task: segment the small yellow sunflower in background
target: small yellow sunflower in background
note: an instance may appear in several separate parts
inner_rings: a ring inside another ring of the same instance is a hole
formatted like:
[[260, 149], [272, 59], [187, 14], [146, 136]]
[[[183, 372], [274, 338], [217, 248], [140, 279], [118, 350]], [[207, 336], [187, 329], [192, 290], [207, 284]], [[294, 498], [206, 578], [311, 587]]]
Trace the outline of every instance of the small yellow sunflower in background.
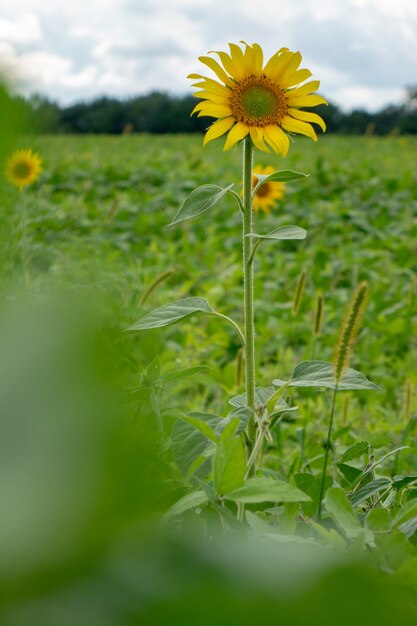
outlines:
[[[285, 194], [285, 183], [281, 182], [266, 182], [257, 190], [253, 198], [253, 209], [257, 212], [262, 211], [266, 213], [269, 213], [272, 207], [280, 200], [282, 200]], [[273, 174], [275, 170], [271, 165], [263, 168], [260, 166], [255, 166], [252, 181], [253, 190], [259, 181], [258, 174], [265, 175]]]
[[297, 133], [305, 135], [317, 142], [317, 135], [311, 123], [317, 124], [325, 131], [325, 124], [321, 117], [312, 112], [300, 110], [300, 107], [314, 107], [321, 104], [327, 104], [326, 99], [312, 93], [318, 89], [320, 82], [316, 80], [301, 84], [313, 74], [307, 69], [298, 69], [302, 59], [300, 52], [293, 52], [286, 48], [281, 48], [264, 66], [262, 48], [256, 43], [250, 45], [243, 42], [245, 47], [243, 51], [237, 44], [229, 43], [230, 55], [222, 51], [213, 53], [218, 55], [222, 66], [213, 58], [206, 56], [199, 57], [200, 61], [211, 69], [221, 82], [198, 74], [190, 74], [189, 78], [199, 80], [192, 85], [201, 89], [193, 95], [203, 100], [192, 111], [200, 116], [207, 116], [219, 119], [209, 127], [205, 135], [204, 144], [228, 132], [224, 150], [228, 149], [248, 135], [259, 150], [270, 152], [269, 148], [283, 156], [287, 154], [289, 147], [288, 133]]
[[21, 190], [28, 185], [34, 182], [39, 176], [42, 164], [40, 156], [36, 153], [29, 149], [21, 149], [15, 151], [7, 161], [5, 171], [6, 176], [10, 183], [16, 186]]

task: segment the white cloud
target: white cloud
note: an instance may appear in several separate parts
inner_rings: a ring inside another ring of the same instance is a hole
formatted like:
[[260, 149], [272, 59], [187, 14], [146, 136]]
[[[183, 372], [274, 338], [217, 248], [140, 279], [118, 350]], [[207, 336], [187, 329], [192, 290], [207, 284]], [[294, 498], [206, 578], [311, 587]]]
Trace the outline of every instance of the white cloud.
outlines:
[[261, 4], [248, 0], [113, 0], [74, 0], [63, 4], [61, 0], [21, 0], [13, 5], [9, 0], [0, 0], [0, 65], [7, 68], [26, 91], [37, 90], [66, 102], [107, 94], [130, 95], [156, 89], [184, 92], [188, 89], [186, 75], [200, 66], [196, 58], [208, 50], [225, 48], [226, 42], [244, 40], [261, 42], [269, 55], [283, 44], [302, 51], [305, 63], [322, 82], [322, 94], [347, 107], [363, 105], [374, 108], [399, 98], [404, 85], [415, 82], [415, 60], [417, 56], [417, 2], [409, 0], [300, 0], [296, 3], [278, 3], [274, 0], [263, 0]]
[[0, 41], [5, 41], [17, 44], [38, 44], [42, 39], [42, 32], [38, 17], [28, 14], [23, 16], [15, 22], [5, 19], [0, 19]]

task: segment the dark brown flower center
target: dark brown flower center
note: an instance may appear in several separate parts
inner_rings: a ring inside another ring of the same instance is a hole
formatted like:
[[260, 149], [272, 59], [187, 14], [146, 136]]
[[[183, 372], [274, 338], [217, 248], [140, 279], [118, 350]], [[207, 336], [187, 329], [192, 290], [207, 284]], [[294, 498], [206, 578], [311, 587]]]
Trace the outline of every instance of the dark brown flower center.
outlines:
[[31, 169], [30, 165], [26, 162], [19, 162], [15, 164], [14, 169], [14, 175], [15, 177], [20, 179], [25, 178], [31, 173]]

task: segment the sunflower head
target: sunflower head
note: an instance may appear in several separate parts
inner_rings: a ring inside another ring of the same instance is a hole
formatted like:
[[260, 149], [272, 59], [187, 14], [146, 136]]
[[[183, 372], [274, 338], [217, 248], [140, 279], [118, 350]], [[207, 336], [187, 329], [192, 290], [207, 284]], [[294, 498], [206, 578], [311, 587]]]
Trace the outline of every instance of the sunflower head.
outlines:
[[21, 149], [14, 152], [8, 160], [6, 164], [5, 172], [6, 176], [10, 183], [16, 186], [21, 190], [28, 185], [36, 181], [41, 171], [41, 160], [38, 154], [29, 149]]
[[319, 81], [304, 82], [312, 75], [309, 69], [299, 69], [302, 58], [300, 53], [282, 48], [264, 64], [262, 48], [257, 44], [249, 45], [245, 43], [243, 48], [233, 43], [229, 44], [230, 54], [223, 51], [215, 52], [220, 62], [209, 56], [203, 56], [198, 59], [215, 74], [216, 78], [207, 77], [199, 74], [190, 74], [189, 78], [198, 80], [192, 85], [200, 89], [194, 95], [202, 100], [192, 111], [198, 115], [218, 118], [209, 128], [205, 136], [204, 144], [227, 133], [224, 149], [228, 150], [240, 140], [249, 135], [257, 148], [266, 152], [272, 150], [285, 156], [289, 147], [288, 133], [297, 133], [305, 135], [317, 141], [317, 135], [311, 123], [317, 124], [325, 131], [324, 121], [317, 114], [302, 110], [301, 107], [312, 107], [322, 104], [327, 104], [323, 98], [313, 93], [319, 86]]
[[[272, 207], [280, 200], [282, 200], [285, 194], [285, 183], [281, 182], [266, 182], [257, 190], [253, 198], [253, 207], [254, 211], [258, 212], [262, 211], [266, 213], [269, 213]], [[263, 168], [260, 166], [254, 166], [254, 173], [252, 179], [252, 189], [256, 186], [259, 181], [258, 174], [265, 175], [267, 176], [275, 172], [274, 168], [270, 166]]]

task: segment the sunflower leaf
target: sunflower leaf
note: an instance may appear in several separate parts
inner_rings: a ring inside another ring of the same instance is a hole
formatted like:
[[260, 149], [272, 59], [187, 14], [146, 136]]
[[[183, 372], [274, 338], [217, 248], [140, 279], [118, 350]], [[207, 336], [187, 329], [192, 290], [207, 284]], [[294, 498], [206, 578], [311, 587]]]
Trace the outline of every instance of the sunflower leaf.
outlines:
[[254, 477], [246, 480], [243, 486], [235, 489], [224, 495], [226, 499], [238, 502], [245, 503], [280, 502], [305, 502], [311, 500], [310, 496], [291, 484], [282, 481], [264, 477]]
[[360, 372], [349, 368], [345, 368], [339, 381], [335, 379], [333, 363], [322, 361], [310, 360], [312, 361], [303, 361], [296, 366], [289, 380], [285, 381], [278, 379], [272, 380], [274, 387], [281, 387], [286, 384], [289, 387], [325, 387], [335, 389], [336, 385], [339, 391], [347, 390], [360, 389], [379, 390], [379, 387], [370, 381]]
[[267, 240], [298, 240], [305, 239], [307, 232], [306, 230], [300, 227], [292, 225], [287, 226], [282, 226], [275, 229], [269, 233], [265, 235], [261, 235], [256, 233], [250, 233], [245, 236], [247, 237], [256, 239]]
[[301, 178], [305, 178], [310, 175], [290, 170], [282, 170], [273, 173], [269, 175], [265, 175], [254, 173], [259, 182], [256, 185], [253, 190], [253, 195], [255, 195], [258, 189], [263, 185], [270, 182], [287, 182]]
[[180, 222], [197, 216], [211, 209], [223, 196], [227, 194], [233, 186], [233, 184], [224, 188], [211, 184], [207, 184], [198, 187], [192, 191], [190, 195], [185, 200], [175, 216], [169, 226], [171, 226]]
[[147, 330], [172, 325], [185, 318], [197, 313], [201, 313], [211, 315], [215, 315], [214, 311], [206, 300], [198, 297], [189, 297], [163, 306], [153, 310], [143, 316], [127, 330]]

